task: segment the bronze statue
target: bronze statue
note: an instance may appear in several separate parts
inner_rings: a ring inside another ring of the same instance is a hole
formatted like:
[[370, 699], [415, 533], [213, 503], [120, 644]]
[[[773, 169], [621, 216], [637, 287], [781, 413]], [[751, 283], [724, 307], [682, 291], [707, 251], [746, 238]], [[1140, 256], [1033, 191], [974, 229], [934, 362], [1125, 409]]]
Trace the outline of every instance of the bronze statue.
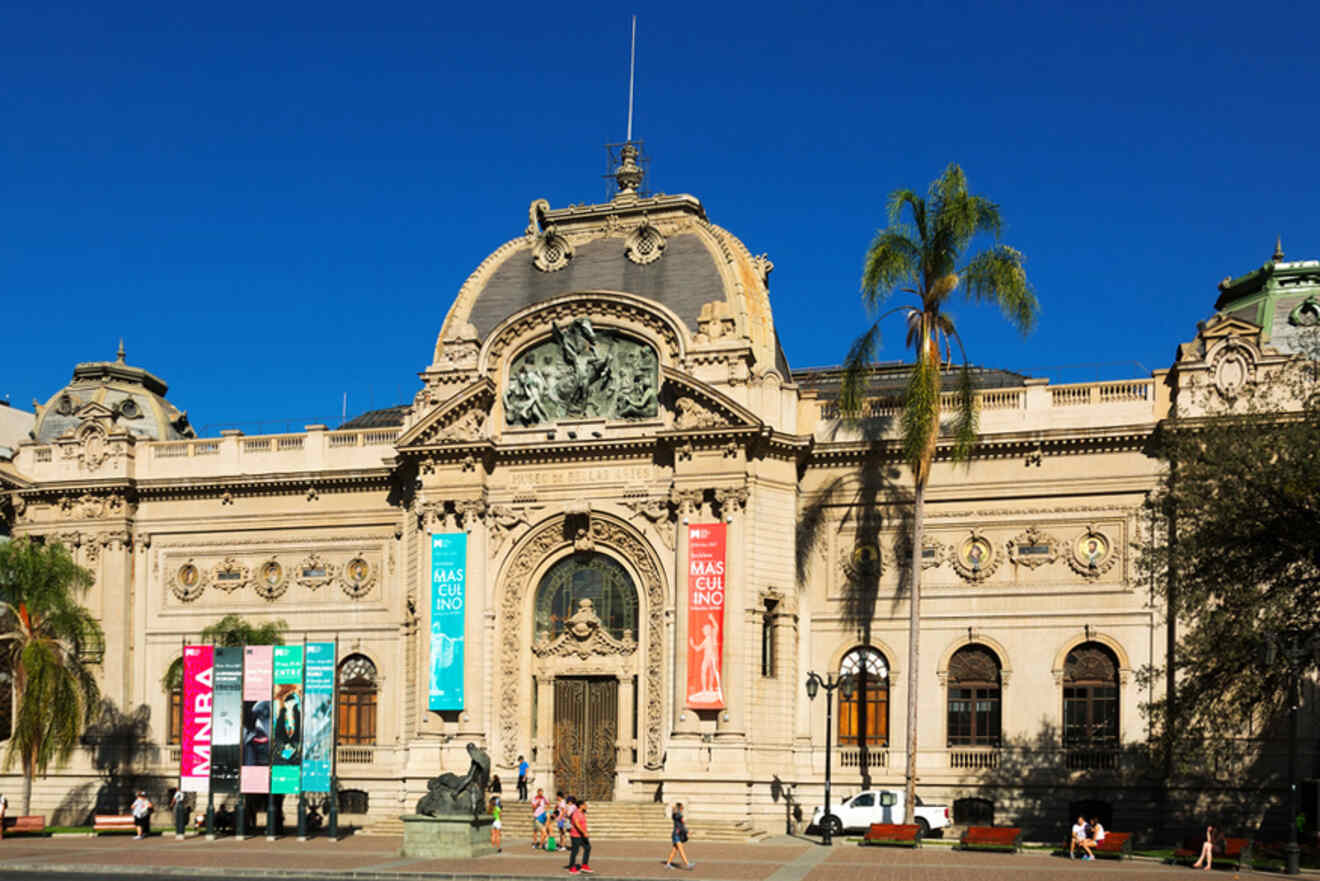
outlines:
[[475, 817], [484, 811], [486, 789], [490, 778], [491, 759], [488, 754], [470, 742], [466, 748], [471, 760], [471, 765], [466, 775], [462, 777], [452, 773], [442, 774], [428, 780], [428, 793], [419, 800], [415, 813], [431, 816], [447, 814], [470, 814]]

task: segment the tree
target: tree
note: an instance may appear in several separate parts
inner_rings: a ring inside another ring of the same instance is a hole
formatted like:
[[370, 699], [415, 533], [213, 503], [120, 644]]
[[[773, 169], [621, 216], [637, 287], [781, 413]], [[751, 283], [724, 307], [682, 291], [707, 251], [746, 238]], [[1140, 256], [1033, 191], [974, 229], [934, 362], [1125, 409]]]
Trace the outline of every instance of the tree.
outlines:
[[[1002, 224], [997, 204], [969, 192], [963, 171], [953, 163], [930, 186], [926, 198], [902, 188], [889, 196], [887, 227], [877, 232], [866, 255], [861, 285], [863, 300], [873, 314], [895, 294], [907, 295], [914, 300], [882, 313], [853, 344], [846, 359], [840, 398], [841, 413], [854, 420], [862, 417], [869, 367], [877, 360], [881, 343], [881, 322], [895, 311], [906, 316], [907, 341], [915, 360], [901, 397], [902, 457], [912, 473], [914, 493], [910, 540], [906, 795], [905, 822], [913, 822], [916, 774], [920, 604], [925, 492], [941, 434], [942, 395], [945, 373], [955, 368], [952, 347], [956, 341], [961, 358], [951, 431], [950, 456], [956, 461], [968, 458], [977, 435], [977, 411], [972, 377], [959, 331], [943, 309], [961, 285], [964, 300], [997, 305], [1009, 321], [1026, 335], [1034, 324], [1039, 304], [1026, 277], [1023, 254], [999, 242]], [[991, 235], [995, 243], [962, 261], [975, 238]]]
[[45, 774], [50, 763], [68, 761], [97, 708], [100, 691], [91, 668], [84, 660], [83, 648], [104, 642], [99, 622], [77, 600], [95, 581], [91, 572], [77, 565], [67, 548], [58, 543], [43, 544], [23, 538], [0, 546], [0, 663], [12, 674], [15, 706], [10, 744], [3, 763], [6, 771], [19, 761], [24, 771], [23, 814], [30, 813], [33, 777], [38, 773]]
[[[236, 614], [229, 614], [200, 632], [200, 643], [233, 647], [251, 645], [283, 645], [283, 633], [288, 629], [287, 621], [280, 619], [255, 624]], [[162, 684], [167, 692], [177, 691], [183, 687], [183, 667], [181, 659], [168, 667]]]

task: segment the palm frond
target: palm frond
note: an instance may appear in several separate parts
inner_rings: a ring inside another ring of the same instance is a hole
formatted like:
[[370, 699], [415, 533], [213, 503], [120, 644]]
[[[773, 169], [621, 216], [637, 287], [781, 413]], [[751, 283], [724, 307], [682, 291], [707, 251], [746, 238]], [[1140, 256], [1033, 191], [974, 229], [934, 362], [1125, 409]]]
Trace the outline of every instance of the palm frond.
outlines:
[[[904, 458], [920, 481], [924, 483], [924, 474], [929, 465], [928, 451], [933, 445], [938, 429], [940, 398], [940, 373], [938, 361], [921, 354], [911, 370], [904, 390], [902, 414], [901, 418]], [[924, 353], [926, 347], [921, 345], [918, 350]]]
[[1006, 245], [998, 245], [976, 254], [968, 263], [963, 272], [965, 296], [976, 302], [990, 302], [998, 306], [1007, 319], [1025, 335], [1033, 328], [1039, 308], [1039, 303], [1027, 278], [1024, 266], [1025, 258], [1020, 252]]
[[902, 227], [904, 223], [903, 216], [903, 210], [905, 206], [909, 207], [913, 216], [913, 222], [920, 241], [925, 241], [928, 235], [926, 202], [914, 192], [908, 189], [898, 189], [890, 194], [887, 209], [888, 220], [890, 227]]
[[[969, 459], [977, 438], [978, 431], [979, 411], [972, 374], [964, 353], [963, 363], [959, 369], [955, 411], [953, 420], [952, 433], [954, 441], [952, 455], [954, 461], [964, 462]], [[961, 339], [959, 343], [961, 349]]]
[[857, 420], [860, 416], [866, 395], [866, 383], [868, 376], [868, 369], [876, 359], [880, 344], [880, 321], [876, 320], [869, 329], [854, 341], [844, 361], [839, 403], [840, 411], [844, 418], [853, 421]]
[[918, 280], [921, 268], [921, 250], [902, 229], [892, 227], [876, 232], [866, 256], [861, 286], [864, 301], [872, 308], [884, 301], [895, 288], [905, 282]]

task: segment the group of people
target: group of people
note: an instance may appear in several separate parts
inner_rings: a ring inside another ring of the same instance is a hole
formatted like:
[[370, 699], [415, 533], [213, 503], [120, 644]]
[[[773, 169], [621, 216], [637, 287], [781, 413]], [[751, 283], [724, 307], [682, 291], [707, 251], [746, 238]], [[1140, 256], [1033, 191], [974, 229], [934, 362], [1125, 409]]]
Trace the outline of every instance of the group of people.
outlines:
[[1097, 847], [1105, 838], [1106, 831], [1098, 818], [1093, 818], [1088, 822], [1084, 816], [1079, 816], [1072, 829], [1069, 851], [1069, 859], [1075, 858], [1075, 852], [1080, 847], [1084, 852], [1083, 859], [1094, 860], [1093, 848]]

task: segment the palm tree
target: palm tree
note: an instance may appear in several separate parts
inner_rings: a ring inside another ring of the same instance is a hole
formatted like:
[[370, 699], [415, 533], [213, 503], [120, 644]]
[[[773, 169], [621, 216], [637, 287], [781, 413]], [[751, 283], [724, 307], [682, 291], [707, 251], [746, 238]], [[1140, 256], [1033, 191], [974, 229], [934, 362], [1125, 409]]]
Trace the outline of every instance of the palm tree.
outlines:
[[[944, 308], [960, 285], [965, 301], [996, 304], [1010, 322], [1025, 335], [1034, 324], [1039, 305], [1025, 274], [1023, 254], [999, 242], [1002, 224], [997, 204], [968, 192], [965, 174], [952, 163], [930, 186], [925, 199], [906, 189], [895, 190], [888, 199], [888, 227], [877, 232], [866, 255], [861, 286], [862, 298], [872, 314], [894, 294], [908, 295], [913, 300], [881, 314], [853, 344], [847, 356], [839, 409], [852, 420], [861, 419], [869, 367], [876, 361], [881, 342], [880, 321], [897, 311], [906, 317], [908, 344], [916, 358], [902, 394], [901, 421], [902, 458], [912, 471], [914, 504], [911, 530], [907, 706], [906, 823], [913, 823], [916, 777], [919, 610], [923, 547], [925, 491], [940, 436], [943, 381], [946, 371], [957, 370], [957, 391], [951, 428], [951, 459], [965, 462], [977, 437], [977, 409], [972, 380], [960, 334]], [[962, 261], [972, 241], [982, 234], [992, 235], [995, 243]], [[955, 369], [952, 344], [957, 343], [961, 366]]]
[[[200, 634], [200, 642], [206, 644], [235, 647], [251, 645], [283, 645], [283, 632], [288, 629], [287, 621], [276, 619], [258, 624], [254, 624], [235, 614], [228, 614], [215, 623], [204, 628]], [[166, 692], [174, 692], [183, 689], [183, 665], [181, 657], [169, 666], [163, 679], [162, 684]]]
[[68, 549], [58, 543], [41, 544], [22, 538], [0, 546], [0, 664], [12, 677], [15, 706], [12, 731], [4, 762], [6, 771], [20, 761], [24, 772], [23, 814], [31, 812], [32, 781], [37, 773], [45, 774], [50, 762], [65, 763], [71, 756], [86, 725], [90, 723], [99, 703], [99, 688], [82, 650], [104, 643], [100, 624], [76, 599], [94, 583], [93, 573], [77, 565]]

